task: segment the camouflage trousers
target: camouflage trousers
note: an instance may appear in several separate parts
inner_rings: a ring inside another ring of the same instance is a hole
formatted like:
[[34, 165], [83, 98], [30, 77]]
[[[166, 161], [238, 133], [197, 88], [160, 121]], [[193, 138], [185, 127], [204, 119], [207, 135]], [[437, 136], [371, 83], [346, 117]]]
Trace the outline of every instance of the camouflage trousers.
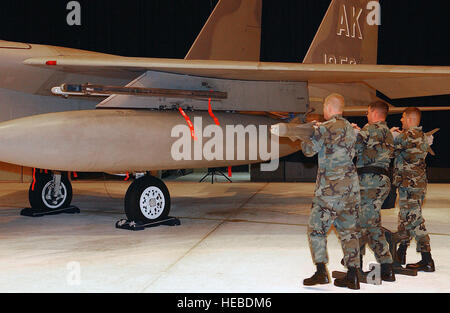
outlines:
[[[398, 187], [399, 197], [399, 205], [400, 209], [399, 214], [399, 220], [398, 231], [403, 233], [411, 239], [414, 238], [417, 243], [417, 252], [430, 252], [430, 238], [425, 226], [425, 221], [422, 215], [422, 206], [426, 192], [426, 188], [416, 188]], [[410, 244], [409, 241], [404, 243]]]
[[387, 176], [375, 174], [364, 174], [359, 176], [360, 180], [361, 209], [360, 216], [361, 237], [360, 242], [361, 248], [361, 254], [365, 255], [365, 244], [367, 243], [373, 252], [378, 263], [383, 264], [388, 264], [393, 262], [393, 260], [389, 250], [389, 246], [386, 240], [384, 232], [381, 226], [381, 207], [384, 201], [389, 194], [391, 185], [390, 180]]
[[313, 199], [312, 210], [310, 217], [308, 228], [308, 237], [312, 256], [314, 264], [323, 263], [328, 263], [327, 242], [327, 234], [333, 224], [338, 233], [344, 254], [344, 258], [345, 264], [350, 267], [360, 267], [360, 248], [358, 234], [359, 207], [360, 197], [358, 192], [351, 192], [346, 195], [334, 196], [317, 196]]

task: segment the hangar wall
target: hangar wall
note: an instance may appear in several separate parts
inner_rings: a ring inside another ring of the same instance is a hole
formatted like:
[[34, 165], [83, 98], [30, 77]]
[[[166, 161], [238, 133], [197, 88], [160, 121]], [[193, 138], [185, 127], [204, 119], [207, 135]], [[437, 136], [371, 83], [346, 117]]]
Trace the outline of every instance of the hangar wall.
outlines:
[[0, 162], [0, 182], [31, 182], [32, 178], [32, 169], [30, 168], [15, 165], [6, 163]]

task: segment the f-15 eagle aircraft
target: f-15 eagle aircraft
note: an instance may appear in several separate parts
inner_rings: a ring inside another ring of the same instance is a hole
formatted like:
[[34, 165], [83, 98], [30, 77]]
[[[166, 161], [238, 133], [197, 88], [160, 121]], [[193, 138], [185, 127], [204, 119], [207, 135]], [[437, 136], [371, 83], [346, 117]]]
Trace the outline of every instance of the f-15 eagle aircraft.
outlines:
[[[340, 92], [347, 100], [346, 114], [356, 115], [365, 113], [368, 103], [377, 100], [377, 90], [392, 99], [450, 94], [450, 67], [400, 66], [377, 65], [378, 25], [369, 19], [379, 2], [364, 0], [333, 0], [305, 58], [303, 63], [276, 63], [260, 62], [261, 18], [262, 0], [220, 0], [184, 60], [124, 57], [58, 47], [6, 42], [0, 42], [0, 89], [9, 90], [23, 101], [33, 104], [58, 101], [60, 96], [77, 100], [84, 97], [88, 102], [103, 97], [95, 110], [88, 110], [42, 114], [0, 123], [0, 161], [40, 169], [50, 170], [52, 174], [35, 175], [29, 191], [30, 204], [37, 210], [58, 209], [69, 205], [72, 198], [71, 185], [64, 172], [70, 171], [89, 172], [143, 172], [153, 170], [233, 166], [265, 161], [271, 157], [251, 157], [250, 142], [245, 142], [241, 158], [230, 157], [216, 146], [216, 158], [173, 158], [173, 148], [179, 139], [174, 132], [180, 124], [190, 131], [189, 143], [194, 146], [202, 143], [202, 127], [215, 126], [224, 133], [229, 126], [269, 126], [279, 122], [278, 118], [290, 114], [305, 117], [313, 109], [320, 115], [323, 98], [332, 92]], [[147, 175], [136, 180], [130, 185], [125, 198], [125, 209], [128, 219], [143, 222], [157, 221], [168, 216], [170, 208], [169, 190], [161, 180]], [[279, 158], [301, 150], [300, 141], [293, 142], [286, 137], [279, 140]], [[272, 146], [269, 128], [259, 128], [257, 146]], [[232, 138], [225, 138], [225, 142], [236, 148], [234, 133]], [[400, 108], [391, 107], [391, 112], [400, 112]], [[426, 110], [435, 110], [444, 108], [422, 108]], [[191, 157], [191, 151], [182, 151]]]

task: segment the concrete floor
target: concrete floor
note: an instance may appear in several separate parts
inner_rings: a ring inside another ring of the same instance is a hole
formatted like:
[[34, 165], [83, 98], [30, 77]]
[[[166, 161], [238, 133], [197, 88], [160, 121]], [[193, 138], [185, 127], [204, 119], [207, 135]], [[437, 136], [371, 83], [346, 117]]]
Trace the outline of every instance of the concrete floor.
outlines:
[[[209, 184], [174, 180], [167, 182], [172, 198], [172, 215], [180, 218], [183, 225], [176, 227], [163, 226], [138, 232], [114, 229], [115, 222], [123, 217], [123, 198], [129, 182], [74, 182], [74, 205], [81, 207], [81, 214], [30, 218], [19, 216], [20, 209], [28, 205], [27, 196], [28, 184], [0, 183], [0, 292], [276, 292], [353, 292], [330, 285], [306, 288], [302, 286], [302, 280], [314, 272], [306, 235], [306, 229], [314, 185], [307, 183], [256, 183], [242, 182]], [[427, 226], [431, 234], [432, 253], [437, 267], [437, 273], [419, 273], [418, 277], [397, 276], [397, 283], [385, 283], [381, 286], [363, 285], [359, 292], [450, 292], [450, 247], [448, 243], [450, 236], [450, 185], [429, 185], [424, 212]], [[330, 270], [344, 270], [339, 263], [343, 253], [333, 231], [329, 236]], [[396, 229], [397, 210], [383, 211], [383, 225], [391, 229]], [[409, 263], [420, 259], [413, 244], [408, 251]], [[365, 264], [374, 261], [372, 253], [368, 252]]]

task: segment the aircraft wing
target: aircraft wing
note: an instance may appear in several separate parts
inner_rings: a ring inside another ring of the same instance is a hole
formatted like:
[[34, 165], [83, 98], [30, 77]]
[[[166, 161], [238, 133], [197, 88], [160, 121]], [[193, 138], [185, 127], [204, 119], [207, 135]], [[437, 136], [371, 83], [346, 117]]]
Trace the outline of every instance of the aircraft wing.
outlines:
[[24, 61], [27, 65], [48, 67], [65, 72], [83, 72], [122, 71], [143, 72], [148, 70], [187, 75], [226, 79], [261, 81], [282, 81], [320, 83], [363, 83], [381, 92], [392, 99], [441, 95], [450, 94], [450, 66], [402, 66], [390, 65], [342, 64], [338, 65], [332, 64], [307, 64], [260, 62], [165, 59], [119, 57], [115, 56], [59, 56], [57, 57], [49, 57], [31, 58]]

